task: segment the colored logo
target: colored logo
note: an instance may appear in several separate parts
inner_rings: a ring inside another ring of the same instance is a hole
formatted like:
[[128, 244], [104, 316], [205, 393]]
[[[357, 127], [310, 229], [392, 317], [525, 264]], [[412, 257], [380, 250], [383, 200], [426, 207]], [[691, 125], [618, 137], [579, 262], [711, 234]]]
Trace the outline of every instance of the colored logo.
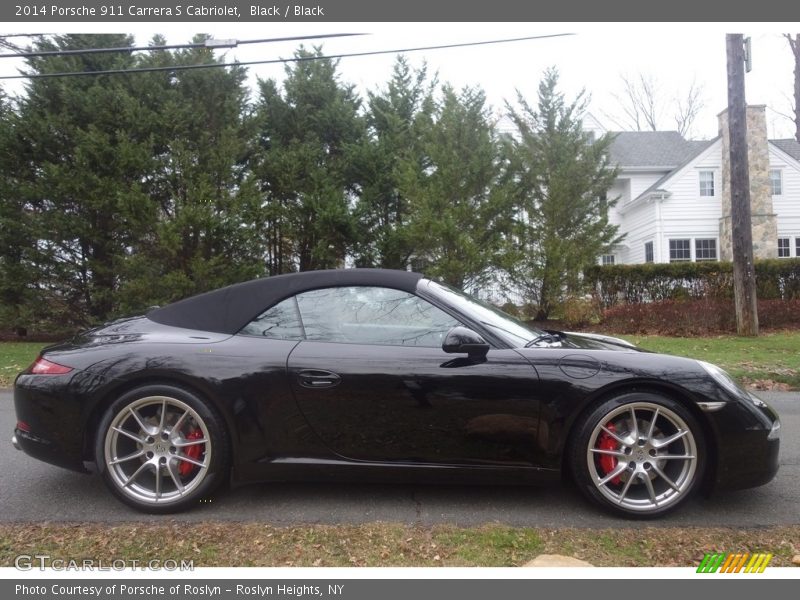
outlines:
[[770, 553], [706, 553], [697, 570], [698, 573], [763, 573], [774, 555]]

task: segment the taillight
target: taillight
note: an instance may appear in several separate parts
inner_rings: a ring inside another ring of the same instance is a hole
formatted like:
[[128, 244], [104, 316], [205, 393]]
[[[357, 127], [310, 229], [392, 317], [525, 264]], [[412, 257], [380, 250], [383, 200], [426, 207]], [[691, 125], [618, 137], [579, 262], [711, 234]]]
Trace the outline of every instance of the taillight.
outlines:
[[67, 374], [73, 370], [73, 368], [58, 364], [45, 359], [40, 356], [36, 360], [30, 367], [30, 373], [34, 374], [57, 375]]

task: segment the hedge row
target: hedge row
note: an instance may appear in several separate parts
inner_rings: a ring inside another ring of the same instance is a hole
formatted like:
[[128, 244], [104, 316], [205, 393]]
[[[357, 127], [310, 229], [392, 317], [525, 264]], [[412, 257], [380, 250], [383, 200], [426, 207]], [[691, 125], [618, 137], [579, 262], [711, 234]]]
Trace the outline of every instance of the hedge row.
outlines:
[[[617, 334], [646, 335], [691, 336], [701, 335], [728, 334], [736, 333], [736, 320], [733, 300], [717, 298], [692, 301], [676, 301], [670, 300], [643, 304], [618, 305], [604, 311], [601, 330]], [[775, 330], [800, 328], [800, 299], [787, 301], [781, 300], [758, 300], [759, 325], [763, 329]]]
[[[633, 265], [592, 266], [585, 271], [586, 280], [603, 308], [608, 308], [620, 304], [637, 304], [670, 300], [697, 299], [729, 299], [733, 297], [733, 265], [729, 262], [682, 262], [678, 263], [657, 263]], [[757, 260], [755, 264], [758, 298], [768, 300], [791, 300], [800, 299], [800, 258]]]

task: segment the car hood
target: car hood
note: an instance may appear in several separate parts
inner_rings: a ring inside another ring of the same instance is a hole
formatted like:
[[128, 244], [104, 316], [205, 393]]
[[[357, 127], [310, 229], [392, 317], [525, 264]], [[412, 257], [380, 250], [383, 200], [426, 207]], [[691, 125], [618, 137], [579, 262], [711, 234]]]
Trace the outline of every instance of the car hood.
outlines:
[[649, 352], [636, 346], [632, 343], [620, 338], [601, 334], [587, 333], [565, 332], [568, 341], [578, 347], [595, 349]]
[[586, 350], [604, 350], [630, 352], [648, 352], [623, 339], [600, 334], [569, 332], [563, 332], [547, 331], [553, 334], [553, 341], [545, 341], [535, 346], [536, 347], [570, 348]]

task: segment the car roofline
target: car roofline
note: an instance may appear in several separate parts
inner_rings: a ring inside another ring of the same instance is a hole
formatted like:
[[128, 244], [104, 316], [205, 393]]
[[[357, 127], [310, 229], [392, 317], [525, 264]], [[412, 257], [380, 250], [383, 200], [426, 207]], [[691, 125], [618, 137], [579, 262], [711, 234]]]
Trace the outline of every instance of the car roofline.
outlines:
[[387, 287], [413, 293], [423, 274], [414, 272], [388, 269], [355, 268], [309, 271], [272, 276], [239, 283], [184, 299], [165, 306], [154, 309], [147, 313], [147, 318], [161, 324], [189, 329], [219, 333], [235, 334], [260, 313], [284, 299], [299, 293], [321, 288], [365, 285]]

